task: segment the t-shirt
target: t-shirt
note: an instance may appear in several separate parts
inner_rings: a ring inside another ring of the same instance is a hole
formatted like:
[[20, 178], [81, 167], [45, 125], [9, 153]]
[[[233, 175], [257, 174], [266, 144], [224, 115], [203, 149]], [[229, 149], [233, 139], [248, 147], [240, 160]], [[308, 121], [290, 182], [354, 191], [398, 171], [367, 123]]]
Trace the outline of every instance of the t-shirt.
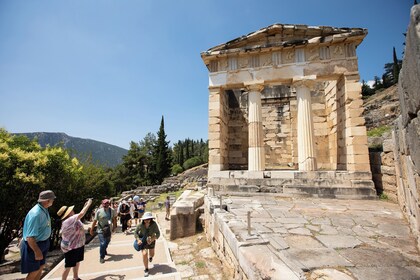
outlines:
[[35, 238], [36, 242], [44, 241], [50, 238], [51, 232], [51, 221], [50, 216], [48, 210], [38, 203], [29, 211], [25, 218], [23, 229], [23, 240], [27, 241], [27, 237], [31, 237]]
[[140, 202], [137, 206], [138, 212], [140, 213], [144, 213], [145, 211], [146, 206], [146, 202], [142, 201], [144, 202]]
[[71, 250], [79, 248], [85, 245], [85, 232], [83, 227], [83, 223], [78, 219], [78, 214], [76, 214], [63, 221], [61, 229], [61, 234], [62, 240], [60, 245], [63, 252], [65, 253]]
[[102, 228], [106, 226], [107, 225], [112, 225], [112, 221], [115, 216], [115, 211], [109, 207], [108, 207], [106, 211], [105, 210], [104, 208], [101, 208], [97, 210], [94, 220], [96, 220], [98, 223], [97, 232], [99, 233], [103, 233]]
[[165, 206], [166, 208], [170, 208], [170, 201], [169, 200], [165, 200]]

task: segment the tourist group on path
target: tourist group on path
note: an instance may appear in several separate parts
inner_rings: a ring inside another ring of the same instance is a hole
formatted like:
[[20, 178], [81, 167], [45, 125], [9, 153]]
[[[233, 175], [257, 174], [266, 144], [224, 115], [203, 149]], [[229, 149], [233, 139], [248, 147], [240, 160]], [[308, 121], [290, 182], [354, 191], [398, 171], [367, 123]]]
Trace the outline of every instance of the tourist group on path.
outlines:
[[[103, 264], [111, 238], [112, 232], [116, 230], [117, 224], [117, 218], [119, 215], [123, 233], [128, 233], [133, 221], [135, 224], [133, 248], [141, 252], [144, 268], [144, 274], [146, 278], [149, 274], [148, 264], [154, 260], [156, 240], [160, 237], [160, 231], [151, 212], [145, 212], [146, 202], [141, 198], [135, 195], [133, 199], [124, 200], [114, 208], [109, 199], [102, 200], [101, 207], [95, 211], [90, 233], [93, 237], [95, 228], [100, 242], [99, 249], [99, 262]], [[21, 272], [27, 275], [26, 280], [41, 279], [47, 253], [50, 247], [51, 221], [48, 208], [52, 206], [56, 197], [53, 191], [47, 190], [39, 194], [38, 202], [28, 213], [24, 221], [23, 236], [21, 244]], [[74, 206], [62, 206], [57, 213], [62, 221], [60, 247], [64, 254], [65, 266], [62, 275], [62, 280], [66, 279], [72, 270], [74, 280], [81, 280], [78, 275], [80, 264], [84, 259], [84, 254], [86, 238], [82, 220], [92, 203], [92, 199], [88, 199], [79, 213], [75, 213]], [[165, 203], [168, 218], [169, 204]]]

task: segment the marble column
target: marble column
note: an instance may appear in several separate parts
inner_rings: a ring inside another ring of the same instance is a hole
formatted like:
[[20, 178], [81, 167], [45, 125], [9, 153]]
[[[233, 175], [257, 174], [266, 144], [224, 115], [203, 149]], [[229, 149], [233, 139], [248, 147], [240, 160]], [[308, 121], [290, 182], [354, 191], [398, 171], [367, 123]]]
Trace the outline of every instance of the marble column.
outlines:
[[265, 158], [264, 147], [263, 138], [264, 140], [263, 132], [262, 119], [261, 92], [264, 88], [264, 86], [260, 84], [256, 84], [247, 86], [248, 94], [248, 137], [249, 141], [248, 152], [248, 171], [263, 171], [265, 168]]
[[298, 163], [300, 171], [315, 171], [317, 168], [315, 151], [314, 134], [314, 128], [312, 114], [312, 110], [311, 95], [310, 90], [307, 84], [303, 82], [299, 82], [294, 84], [296, 89], [297, 97], [297, 128], [298, 150]]

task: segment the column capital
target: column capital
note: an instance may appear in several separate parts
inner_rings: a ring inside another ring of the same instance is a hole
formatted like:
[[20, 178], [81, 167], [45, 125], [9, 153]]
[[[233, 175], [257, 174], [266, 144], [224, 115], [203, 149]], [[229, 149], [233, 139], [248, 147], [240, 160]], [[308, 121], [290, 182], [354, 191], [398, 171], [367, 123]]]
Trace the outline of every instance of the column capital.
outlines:
[[317, 83], [317, 79], [316, 75], [311, 75], [307, 76], [297, 76], [293, 77], [292, 82], [292, 86], [296, 87], [294, 88], [302, 87], [306, 87], [310, 89], [314, 89]]
[[249, 91], [256, 91], [261, 92], [264, 88], [264, 81], [253, 81], [251, 82], [244, 82], [244, 84], [245, 88]]

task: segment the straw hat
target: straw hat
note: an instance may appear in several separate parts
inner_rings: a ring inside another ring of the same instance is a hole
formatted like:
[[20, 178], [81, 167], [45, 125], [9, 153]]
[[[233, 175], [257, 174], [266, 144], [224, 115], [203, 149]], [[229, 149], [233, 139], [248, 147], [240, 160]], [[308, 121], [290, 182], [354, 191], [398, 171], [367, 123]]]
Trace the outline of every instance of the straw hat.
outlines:
[[74, 205], [72, 206], [62, 206], [57, 213], [58, 216], [61, 217], [61, 220], [65, 219], [72, 211], [74, 207]]

